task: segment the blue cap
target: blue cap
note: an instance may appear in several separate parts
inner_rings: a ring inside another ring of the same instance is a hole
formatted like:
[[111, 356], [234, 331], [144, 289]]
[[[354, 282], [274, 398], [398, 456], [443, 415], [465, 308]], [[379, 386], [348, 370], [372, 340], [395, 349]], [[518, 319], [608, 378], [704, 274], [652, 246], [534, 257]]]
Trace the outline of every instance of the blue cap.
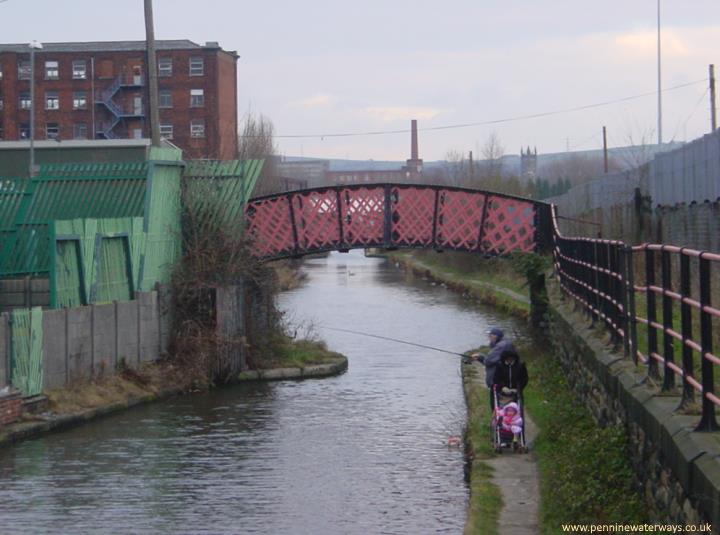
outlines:
[[494, 335], [498, 337], [498, 339], [500, 339], [504, 336], [504, 332], [501, 329], [497, 328], [493, 328], [487, 333], [490, 335]]

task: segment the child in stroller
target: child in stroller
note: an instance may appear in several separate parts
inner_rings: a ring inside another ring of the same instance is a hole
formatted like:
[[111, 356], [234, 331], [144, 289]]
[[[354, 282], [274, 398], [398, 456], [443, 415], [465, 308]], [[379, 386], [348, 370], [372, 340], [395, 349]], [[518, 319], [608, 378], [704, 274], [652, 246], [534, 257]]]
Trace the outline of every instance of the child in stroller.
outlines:
[[493, 442], [496, 451], [501, 452], [504, 445], [512, 445], [514, 451], [527, 452], [524, 429], [522, 398], [522, 392], [528, 382], [528, 374], [525, 364], [519, 360], [519, 356], [515, 350], [511, 348], [503, 351], [500, 362], [494, 374], [493, 392], [495, 411], [493, 422]]
[[494, 449], [497, 453], [501, 453], [503, 448], [508, 448], [512, 447], [513, 451], [524, 453], [528, 452], [525, 440], [524, 425], [524, 421], [522, 415], [520, 396], [515, 392], [509, 392], [509, 389], [505, 388], [498, 394], [497, 389], [497, 385], [493, 385], [493, 391], [495, 398], [495, 412], [491, 423]]

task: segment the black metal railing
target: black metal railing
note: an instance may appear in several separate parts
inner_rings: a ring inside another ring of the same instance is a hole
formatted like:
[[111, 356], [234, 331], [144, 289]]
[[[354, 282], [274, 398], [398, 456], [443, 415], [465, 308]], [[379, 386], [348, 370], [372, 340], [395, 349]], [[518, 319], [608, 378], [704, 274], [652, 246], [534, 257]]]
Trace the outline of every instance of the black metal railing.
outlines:
[[713, 353], [713, 319], [720, 319], [720, 309], [712, 307], [713, 269], [720, 270], [720, 255], [671, 245], [647, 244], [632, 247], [620, 241], [562, 236], [558, 229], [556, 212], [553, 206], [553, 252], [554, 268], [562, 290], [580, 304], [593, 323], [602, 321], [609, 331], [613, 345], [619, 350], [620, 346], [636, 365], [645, 365], [648, 376], [661, 382], [663, 391], [674, 391], [677, 382], [681, 382], [681, 407], [688, 408], [700, 397], [702, 415], [696, 431], [715, 431], [720, 429], [716, 423], [715, 412], [720, 400], [715, 391], [714, 376], [720, 365], [720, 358]]

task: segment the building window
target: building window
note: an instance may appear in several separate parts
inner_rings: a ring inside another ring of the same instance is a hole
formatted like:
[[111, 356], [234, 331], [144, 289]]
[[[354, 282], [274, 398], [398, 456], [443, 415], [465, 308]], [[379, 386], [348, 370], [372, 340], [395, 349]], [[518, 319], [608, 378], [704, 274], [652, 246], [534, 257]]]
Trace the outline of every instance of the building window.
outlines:
[[161, 122], [160, 127], [160, 136], [166, 139], [171, 140], [173, 139], [173, 125], [171, 124], [162, 124]]
[[45, 79], [50, 80], [57, 80], [59, 77], [59, 68], [58, 61], [45, 61]]
[[31, 65], [29, 60], [19, 60], [18, 63], [18, 80], [30, 80]]
[[173, 105], [172, 100], [172, 92], [169, 90], [159, 90], [159, 102], [158, 104], [160, 108], [172, 108]]
[[204, 61], [203, 57], [191, 57], [189, 61], [189, 76], [204, 76]]
[[86, 123], [75, 123], [73, 127], [73, 139], [80, 140], [87, 139], [88, 131]]
[[72, 79], [86, 79], [87, 75], [86, 66], [86, 60], [73, 60], [72, 65]]
[[205, 138], [205, 123], [204, 119], [193, 119], [190, 124], [190, 132], [191, 138]]
[[73, 93], [73, 109], [80, 110], [87, 109], [87, 93], [84, 91], [78, 91]]
[[49, 91], [45, 93], [45, 110], [59, 110], [59, 96], [57, 91]]
[[23, 140], [25, 139], [29, 139], [30, 137], [30, 128], [29, 123], [20, 123], [18, 128], [19, 132], [19, 139]]
[[59, 139], [59, 123], [46, 123], [46, 139]]
[[32, 104], [30, 94], [29, 92], [21, 92], [19, 95], [19, 108], [22, 110], [28, 110], [31, 108]]
[[204, 107], [204, 89], [190, 89], [190, 107]]
[[0, 80], [4, 79], [3, 78], [3, 72], [2, 65], [0, 65]]
[[172, 76], [172, 58], [167, 57], [163, 57], [158, 59], [158, 75], [161, 77], [168, 77]]

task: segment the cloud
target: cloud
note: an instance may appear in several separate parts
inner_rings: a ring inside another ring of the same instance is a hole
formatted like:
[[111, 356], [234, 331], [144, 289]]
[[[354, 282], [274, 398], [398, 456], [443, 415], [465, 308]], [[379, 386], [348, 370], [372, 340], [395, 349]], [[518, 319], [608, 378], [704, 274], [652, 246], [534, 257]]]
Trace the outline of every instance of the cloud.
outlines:
[[330, 105], [335, 99], [332, 95], [326, 94], [317, 94], [310, 97], [292, 103], [297, 107], [308, 109], [311, 109], [323, 107]]
[[365, 111], [375, 119], [384, 122], [390, 122], [402, 119], [432, 119], [441, 113], [441, 110], [431, 108], [415, 107], [404, 107], [400, 106], [380, 107], [373, 106], [365, 108]]
[[[626, 33], [617, 35], [614, 40], [615, 46], [619, 48], [621, 53], [626, 54], [630, 54], [641, 57], [654, 56], [657, 50], [657, 35], [656, 31], [637, 31], [639, 32]], [[661, 44], [663, 56], [668, 58], [673, 57], [683, 57], [689, 55], [690, 48], [686, 41], [680, 36], [678, 32], [671, 30], [663, 30], [661, 36]]]

